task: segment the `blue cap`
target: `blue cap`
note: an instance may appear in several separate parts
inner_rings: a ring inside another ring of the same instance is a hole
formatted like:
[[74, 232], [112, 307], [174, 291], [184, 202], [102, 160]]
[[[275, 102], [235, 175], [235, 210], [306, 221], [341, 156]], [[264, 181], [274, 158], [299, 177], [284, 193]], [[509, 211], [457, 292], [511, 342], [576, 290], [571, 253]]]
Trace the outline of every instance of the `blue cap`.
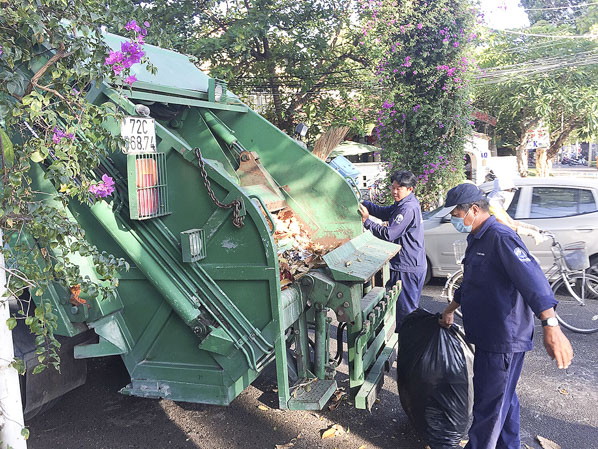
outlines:
[[483, 193], [478, 187], [473, 184], [469, 183], [463, 183], [449, 190], [447, 194], [445, 203], [444, 207], [451, 207], [456, 206], [460, 204], [467, 204], [472, 203], [478, 201], [484, 197]]

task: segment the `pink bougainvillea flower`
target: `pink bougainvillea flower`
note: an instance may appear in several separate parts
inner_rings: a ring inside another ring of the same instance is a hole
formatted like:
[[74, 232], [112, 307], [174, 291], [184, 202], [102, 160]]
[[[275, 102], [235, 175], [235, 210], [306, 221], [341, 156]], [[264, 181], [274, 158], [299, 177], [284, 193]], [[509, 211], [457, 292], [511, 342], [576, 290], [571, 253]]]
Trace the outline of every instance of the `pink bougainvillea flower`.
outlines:
[[109, 56], [105, 58], [105, 62], [104, 65], [113, 65], [117, 63], [120, 63], [124, 58], [124, 54], [118, 51], [110, 51]]
[[143, 25], [147, 28], [151, 27], [150, 26], [150, 23], [148, 21], [144, 21]]
[[423, 28], [423, 24], [422, 23], [418, 23], [417, 26], [417, 28], [421, 30]]
[[137, 79], [135, 75], [129, 75], [124, 81], [126, 84], [131, 85], [135, 82], [137, 81]]
[[53, 129], [53, 134], [52, 139], [53, 143], [58, 144], [60, 143], [63, 138], [67, 138], [71, 140], [72, 141], [74, 141], [74, 136], [71, 132], [67, 134], [59, 128], [55, 126]]
[[130, 31], [141, 32], [141, 29], [137, 23], [136, 20], [131, 20], [125, 25], [125, 29]]
[[145, 53], [140, 47], [137, 42], [126, 41], [121, 43], [121, 50], [126, 56], [125, 62], [133, 64], [140, 62]]
[[93, 184], [89, 186], [89, 191], [97, 197], [95, 198], [105, 198], [110, 195], [114, 192], [114, 182], [112, 178], [105, 173], [102, 177], [102, 181], [97, 184]]

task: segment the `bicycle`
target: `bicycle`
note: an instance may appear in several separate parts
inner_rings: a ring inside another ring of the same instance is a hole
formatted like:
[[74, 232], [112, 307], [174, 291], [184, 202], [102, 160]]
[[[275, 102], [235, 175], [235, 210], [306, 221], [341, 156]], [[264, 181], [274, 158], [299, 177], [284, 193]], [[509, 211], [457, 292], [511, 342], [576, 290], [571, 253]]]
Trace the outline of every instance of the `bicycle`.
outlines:
[[[562, 326], [574, 332], [588, 334], [598, 332], [598, 276], [590, 274], [585, 271], [589, 266], [589, 260], [585, 250], [585, 242], [575, 242], [564, 247], [558, 242], [553, 234], [544, 231], [544, 234], [552, 239], [551, 251], [554, 259], [553, 265], [544, 272], [551, 286], [558, 304], [556, 314], [557, 319]], [[442, 294], [450, 304], [463, 279], [463, 266], [461, 268], [448, 276]], [[458, 241], [453, 244], [456, 261], [461, 266], [465, 251], [464, 241]], [[459, 309], [454, 312], [461, 318]]]

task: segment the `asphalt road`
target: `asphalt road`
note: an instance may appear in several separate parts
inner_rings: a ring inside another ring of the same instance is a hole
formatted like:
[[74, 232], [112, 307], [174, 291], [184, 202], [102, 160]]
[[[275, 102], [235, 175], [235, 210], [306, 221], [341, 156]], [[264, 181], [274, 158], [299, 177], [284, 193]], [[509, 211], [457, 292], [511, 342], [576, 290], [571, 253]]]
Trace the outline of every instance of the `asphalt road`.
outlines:
[[[89, 361], [88, 383], [63, 397], [53, 409], [32, 419], [27, 423], [31, 431], [29, 449], [81, 448], [90, 449], [134, 448], [269, 449], [279, 448], [422, 449], [425, 445], [419, 440], [400, 405], [397, 391], [395, 366], [386, 376], [384, 386], [371, 413], [354, 409], [350, 399], [345, 396], [334, 410], [326, 409], [320, 412], [286, 411], [276, 409], [276, 384], [273, 370], [267, 371], [227, 407], [127, 397], [119, 394], [118, 389], [128, 383], [128, 375], [118, 357]], [[541, 331], [538, 324], [535, 340], [536, 348], [527, 355], [518, 390], [521, 403], [521, 440], [531, 448], [542, 448], [535, 437], [539, 435], [559, 444], [564, 449], [598, 449], [598, 335], [580, 335], [567, 332], [576, 353], [573, 365], [567, 371], [559, 371], [546, 354], [541, 341]], [[433, 312], [441, 311], [445, 305], [440, 297], [442, 285], [437, 282], [424, 289], [421, 306]], [[344, 434], [323, 440], [320, 433], [334, 424], [342, 426]], [[347, 386], [346, 365], [342, 364], [337, 377], [340, 386]]]

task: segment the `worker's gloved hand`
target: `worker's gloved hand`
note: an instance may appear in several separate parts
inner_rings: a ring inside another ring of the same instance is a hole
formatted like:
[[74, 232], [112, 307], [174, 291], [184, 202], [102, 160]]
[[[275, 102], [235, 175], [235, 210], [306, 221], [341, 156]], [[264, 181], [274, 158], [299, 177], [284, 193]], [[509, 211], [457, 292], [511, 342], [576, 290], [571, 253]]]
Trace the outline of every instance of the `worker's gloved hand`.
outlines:
[[359, 212], [362, 218], [362, 222], [365, 222], [369, 217], [369, 212], [367, 208], [362, 204], [360, 204], [358, 213]]
[[549, 237], [541, 232], [540, 229], [532, 225], [525, 226], [517, 226], [516, 232], [521, 236], [528, 236], [532, 237], [537, 245], [538, 245], [547, 240]]

